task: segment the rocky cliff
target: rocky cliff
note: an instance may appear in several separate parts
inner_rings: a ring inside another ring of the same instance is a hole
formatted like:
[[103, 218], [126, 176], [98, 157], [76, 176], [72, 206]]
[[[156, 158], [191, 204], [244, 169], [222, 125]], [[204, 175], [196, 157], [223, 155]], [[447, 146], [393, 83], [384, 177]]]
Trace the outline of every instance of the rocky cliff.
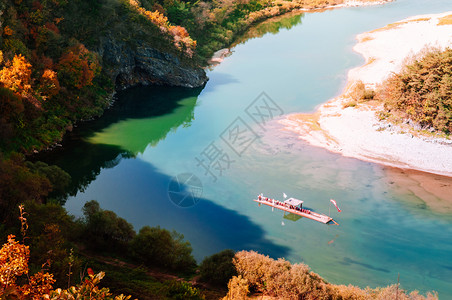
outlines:
[[102, 58], [103, 64], [106, 68], [105, 70], [115, 82], [117, 90], [121, 90], [138, 84], [147, 85], [151, 84], [188, 87], [199, 87], [206, 83], [208, 79], [205, 72], [202, 68], [185, 66], [181, 62], [175, 55], [161, 52], [153, 48], [149, 44], [138, 42], [133, 47], [127, 43], [117, 42], [111, 37], [102, 39], [98, 52]]

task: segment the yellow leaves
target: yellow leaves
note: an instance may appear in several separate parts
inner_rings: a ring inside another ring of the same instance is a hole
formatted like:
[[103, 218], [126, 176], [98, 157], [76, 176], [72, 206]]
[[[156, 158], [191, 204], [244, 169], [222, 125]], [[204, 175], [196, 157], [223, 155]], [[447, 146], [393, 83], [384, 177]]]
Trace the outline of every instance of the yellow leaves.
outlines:
[[14, 235], [8, 235], [8, 242], [4, 244], [0, 251], [0, 284], [3, 285], [8, 286], [14, 283], [17, 276], [28, 273], [28, 266], [29, 250], [28, 246], [23, 245], [16, 241]]
[[185, 53], [190, 57], [192, 57], [193, 51], [196, 47], [196, 41], [191, 39], [187, 31], [184, 27], [180, 26], [174, 26], [170, 25], [167, 17], [157, 10], [152, 12], [142, 8], [137, 0], [129, 0], [130, 5], [136, 9], [140, 14], [144, 16], [160, 28], [161, 32], [164, 33], [168, 32], [172, 35], [175, 46], [181, 51], [185, 50]]
[[25, 59], [25, 57], [20, 54], [19, 55], [15, 55], [12, 62], [8, 62], [4, 68], [0, 72], [0, 81], [5, 87], [10, 89], [20, 95], [24, 97], [30, 96], [32, 92], [31, 83], [31, 69], [32, 65]]
[[55, 281], [52, 274], [39, 272], [29, 278], [29, 283], [21, 287], [20, 290], [22, 294], [31, 296], [31, 298], [37, 300], [42, 298], [42, 296], [48, 294], [52, 289], [52, 285]]
[[0, 49], [0, 66], [3, 62], [3, 53]]

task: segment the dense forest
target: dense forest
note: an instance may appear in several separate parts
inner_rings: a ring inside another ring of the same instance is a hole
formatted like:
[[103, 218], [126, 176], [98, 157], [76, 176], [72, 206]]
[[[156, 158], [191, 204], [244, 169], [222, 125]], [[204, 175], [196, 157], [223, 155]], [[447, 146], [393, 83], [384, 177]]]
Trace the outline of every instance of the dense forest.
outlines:
[[[112, 96], [118, 86], [118, 65], [106, 53], [112, 48], [135, 50], [145, 44], [184, 68], [200, 70], [215, 51], [231, 44], [254, 23], [299, 8], [313, 8], [341, 4], [344, 0], [253, 0], [235, 1], [223, 0], [187, 2], [176, 0], [5, 0], [0, 3], [0, 236], [3, 246], [0, 250], [0, 294], [2, 299], [41, 299], [46, 295], [47, 299], [73, 299], [78, 295], [92, 294], [92, 299], [127, 299], [121, 295], [115, 298], [111, 295], [122, 293], [142, 299], [197, 299], [227, 297], [231, 299], [243, 298], [249, 292], [258, 292], [279, 297], [295, 295], [309, 299], [321, 295], [327, 299], [366, 299], [394, 291], [392, 287], [378, 291], [362, 290], [352, 287], [334, 287], [308, 270], [306, 266], [292, 265], [282, 260], [275, 261], [255, 253], [225, 251], [205, 259], [198, 267], [192, 255], [190, 243], [180, 234], [158, 227], [143, 227], [137, 233], [132, 225], [111, 211], [103, 210], [95, 200], [85, 204], [82, 218], [76, 219], [63, 208], [64, 200], [61, 196], [72, 180], [70, 175], [56, 166], [51, 166], [39, 161], [28, 161], [27, 157], [54, 145], [78, 122], [100, 116], [112, 102]], [[267, 276], [290, 279], [294, 285], [276, 288], [251, 278], [244, 265], [244, 256], [251, 261], [258, 260], [277, 269], [254, 270]], [[187, 282], [196, 275], [201, 282], [199, 289]], [[300, 275], [304, 286], [295, 286], [295, 277]], [[423, 299], [416, 294], [412, 294], [409, 299]], [[161, 273], [174, 275], [159, 277]], [[149, 270], [158, 270], [156, 275]]]

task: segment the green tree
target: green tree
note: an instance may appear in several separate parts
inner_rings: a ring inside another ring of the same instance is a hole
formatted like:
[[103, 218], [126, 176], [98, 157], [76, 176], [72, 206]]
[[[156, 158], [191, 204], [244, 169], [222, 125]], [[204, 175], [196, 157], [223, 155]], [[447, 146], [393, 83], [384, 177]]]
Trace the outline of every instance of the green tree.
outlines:
[[23, 156], [19, 154], [12, 154], [6, 160], [0, 152], [0, 218], [3, 223], [12, 225], [17, 215], [14, 213], [18, 204], [28, 201], [36, 201], [40, 203], [43, 199], [51, 190], [51, 183], [45, 176], [35, 172], [32, 172], [26, 165]]
[[50, 182], [52, 186], [52, 192], [49, 193], [49, 197], [58, 199], [62, 203], [63, 201], [65, 189], [69, 186], [71, 179], [70, 175], [59, 167], [55, 165], [50, 165], [40, 161], [34, 162], [36, 163], [31, 162], [27, 162], [26, 165], [32, 172], [45, 176]]
[[[28, 221], [27, 241], [29, 241], [31, 253], [30, 258], [30, 263], [34, 269], [40, 269], [43, 264], [47, 270], [53, 274], [58, 286], [66, 286], [68, 282], [68, 265], [71, 260], [71, 269], [74, 274], [78, 273], [81, 267], [81, 261], [75, 257], [70, 257], [70, 249], [75, 247], [70, 241], [74, 241], [81, 233], [82, 229], [79, 223], [74, 221], [74, 217], [69, 215], [64, 207], [55, 203], [39, 204], [31, 202], [25, 204], [25, 207], [28, 212], [26, 216]], [[76, 279], [78, 276], [72, 276], [71, 279]]]
[[200, 266], [200, 275], [202, 281], [225, 287], [227, 287], [228, 282], [233, 276], [238, 275], [232, 261], [234, 257], [235, 253], [233, 250], [227, 249], [222, 251], [204, 259]]
[[88, 242], [89, 247], [93, 249], [110, 249], [113, 251], [122, 251], [128, 248], [128, 243], [135, 237], [135, 232], [132, 225], [124, 219], [119, 217], [112, 211], [101, 209], [98, 202], [94, 200], [92, 200], [84, 204], [83, 211], [85, 219], [85, 233], [83, 236]]
[[189, 242], [183, 240], [183, 236], [175, 231], [171, 232], [158, 226], [154, 227], [144, 226], [135, 237], [131, 243], [134, 258], [141, 261], [149, 266], [157, 266], [184, 272], [193, 270], [192, 269], [197, 265], [191, 253], [192, 249]]

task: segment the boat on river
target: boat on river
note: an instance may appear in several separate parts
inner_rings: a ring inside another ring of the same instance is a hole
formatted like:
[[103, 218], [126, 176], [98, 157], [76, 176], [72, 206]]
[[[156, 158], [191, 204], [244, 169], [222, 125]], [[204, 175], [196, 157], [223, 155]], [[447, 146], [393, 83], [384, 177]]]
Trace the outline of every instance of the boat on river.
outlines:
[[304, 201], [294, 198], [290, 198], [284, 201], [281, 201], [262, 196], [264, 194], [260, 194], [257, 198], [252, 201], [258, 202], [260, 207], [261, 203], [262, 204], [296, 215], [310, 219], [326, 224], [330, 224], [339, 225], [338, 223], [334, 221], [331, 217], [324, 214], [318, 213], [308, 209], [303, 208]]

